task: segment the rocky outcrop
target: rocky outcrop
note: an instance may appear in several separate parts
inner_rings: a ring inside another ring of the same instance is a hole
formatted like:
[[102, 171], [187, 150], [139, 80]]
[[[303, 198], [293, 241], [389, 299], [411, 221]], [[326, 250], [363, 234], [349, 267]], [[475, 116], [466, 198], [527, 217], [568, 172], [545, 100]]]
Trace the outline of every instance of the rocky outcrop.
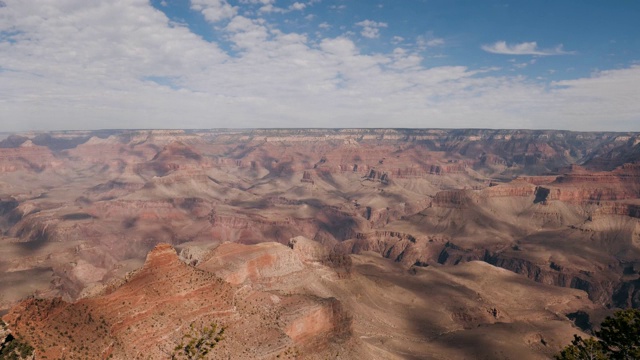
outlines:
[[232, 284], [241, 284], [246, 282], [255, 283], [274, 281], [274, 278], [283, 277], [302, 270], [304, 266], [295, 252], [287, 246], [277, 243], [264, 243], [253, 245], [246, 245], [231, 243], [223, 243], [212, 251], [207, 257], [198, 263], [198, 268], [210, 272]]
[[355, 239], [344, 241], [336, 246], [335, 250], [343, 254], [356, 254], [367, 251], [372, 251], [378, 253], [387, 258], [397, 261], [401, 260], [405, 251], [413, 244], [417, 241], [412, 235], [395, 232], [385, 232], [377, 231], [365, 234], [361, 233], [357, 234]]
[[640, 308], [640, 279], [634, 279], [636, 280], [626, 281], [618, 285], [615, 289], [613, 293], [613, 306], [620, 308]]
[[128, 137], [120, 136], [114, 134], [105, 138], [93, 136], [87, 141], [72, 148], [60, 152], [61, 157], [66, 163], [71, 164], [77, 168], [89, 168], [94, 166], [104, 173], [116, 172], [121, 174], [129, 171], [138, 164], [151, 160], [158, 150], [152, 146], [127, 143]]
[[317, 302], [311, 306], [297, 309], [297, 313], [293, 313], [288, 316], [289, 320], [285, 318], [286, 325], [284, 331], [295, 343], [305, 343], [319, 345], [331, 338], [340, 339], [345, 339], [351, 336], [351, 331], [352, 319], [344, 310], [341, 303], [336, 298], [329, 298], [327, 299], [317, 299]]
[[637, 195], [622, 188], [604, 187], [550, 187], [540, 186], [539, 188], [545, 189], [548, 192], [547, 201], [553, 201], [555, 200], [570, 203], [576, 203], [591, 202], [606, 201], [627, 200], [637, 198]]
[[594, 276], [594, 274], [584, 271], [555, 266], [553, 263], [541, 265], [523, 259], [513, 258], [505, 258], [495, 254], [488, 254], [483, 260], [491, 264], [523, 275], [532, 280], [545, 284], [556, 286], [573, 288], [585, 291], [589, 294], [589, 298], [596, 303], [603, 304], [610, 304], [613, 291], [614, 282], [610, 279]]
[[446, 191], [442, 191], [437, 193], [433, 199], [432, 203], [434, 207], [453, 208], [464, 208], [471, 201], [471, 195], [465, 190], [448, 190]]
[[20, 202], [13, 198], [9, 198], [5, 199], [0, 199], [0, 231], [4, 232], [8, 230], [12, 226], [16, 223], [22, 218], [23, 214], [18, 208]]
[[304, 171], [303, 174], [301, 181], [301, 182], [305, 183], [309, 183], [313, 184], [315, 183], [312, 177], [311, 172], [307, 171]]
[[554, 182], [559, 177], [556, 175], [552, 175], [550, 176], [520, 176], [515, 179], [512, 183], [516, 183], [522, 181], [536, 186], [548, 184]]
[[38, 173], [42, 172], [46, 169], [54, 169], [63, 165], [63, 162], [55, 158], [53, 154], [48, 148], [34, 145], [29, 139], [16, 148], [0, 148], [0, 172], [3, 173], [22, 171], [33, 172]]
[[627, 216], [635, 218], [640, 218], [640, 204], [634, 204], [615, 202], [606, 202], [600, 204], [596, 210], [594, 215], [618, 215]]
[[298, 236], [293, 238], [289, 240], [288, 246], [295, 252], [300, 260], [310, 262], [319, 262], [324, 260], [329, 254], [329, 249], [315, 241], [309, 239], [302, 236]]
[[154, 201], [148, 200], [144, 201], [140, 200], [134, 200], [130, 201], [120, 200], [93, 203], [90, 207], [87, 208], [87, 212], [97, 218], [102, 217], [108, 217], [113, 219], [124, 218], [135, 218], [145, 220], [180, 220], [184, 219], [191, 213], [200, 217], [205, 217], [208, 212], [209, 208], [205, 206], [200, 208], [203, 204], [197, 200], [191, 202], [191, 205], [186, 209], [179, 205], [192, 201], [187, 199], [172, 199], [170, 200], [158, 200]]
[[111, 180], [104, 183], [101, 183], [90, 188], [86, 191], [80, 200], [88, 204], [94, 201], [113, 199], [144, 188], [145, 184], [142, 182], [133, 182], [117, 180]]
[[384, 184], [388, 184], [390, 180], [389, 176], [386, 172], [375, 170], [377, 169], [371, 169], [365, 176], [366, 181], [367, 180], [374, 181], [378, 181]]
[[640, 160], [640, 135], [636, 134], [621, 134], [611, 141], [596, 148], [588, 154], [583, 162], [586, 167], [591, 170], [612, 170], [624, 164], [631, 163], [638, 163]]
[[548, 200], [555, 200], [574, 203], [589, 202], [614, 201], [636, 199], [640, 196], [640, 165], [636, 164], [627, 164], [613, 171], [609, 172], [590, 173], [582, 169], [573, 169], [574, 171], [557, 177], [555, 181], [543, 187], [549, 191]]
[[178, 170], [197, 171], [212, 167], [211, 161], [205, 158], [189, 146], [179, 141], [175, 141], [167, 145], [161, 150], [149, 161], [137, 164], [134, 170], [137, 173], [148, 177], [157, 176], [161, 177]]
[[284, 218], [272, 219], [257, 215], [210, 213], [209, 220], [212, 226], [212, 232], [216, 237], [233, 241], [243, 241], [249, 243], [268, 241], [274, 241], [282, 243], [287, 243], [289, 239], [298, 236], [304, 236], [318, 241], [322, 243], [333, 243], [351, 238], [359, 228], [358, 222], [349, 214], [331, 207], [323, 207], [314, 218], [300, 218], [288, 216]]
[[[358, 234], [356, 238], [345, 241], [335, 246], [332, 251], [338, 254], [359, 254], [369, 252], [374, 252], [385, 258], [389, 259], [400, 264], [407, 269], [414, 265], [419, 266], [428, 266], [438, 263], [438, 257], [448, 240], [446, 237], [438, 236], [422, 236], [417, 238], [410, 234], [391, 231], [376, 231], [374, 232]], [[468, 261], [477, 260], [474, 258], [469, 258]]]
[[534, 195], [536, 187], [532, 182], [519, 179], [512, 182], [504, 184], [499, 184], [495, 186], [491, 186], [482, 190], [481, 195], [488, 198], [501, 197], [526, 197]]
[[307, 352], [317, 352], [319, 357], [328, 357], [327, 344], [348, 338], [351, 332], [350, 317], [336, 299], [266, 293], [253, 290], [249, 287], [235, 287], [205, 271], [193, 268], [181, 262], [172, 246], [161, 244], [150, 252], [143, 267], [130, 275], [124, 284], [109, 289], [105, 294], [70, 303], [57, 299], [27, 299], [12, 309], [4, 319], [15, 332], [34, 345], [36, 356], [52, 358], [66, 357], [79, 358], [140, 358], [144, 357], [163, 358], [171, 354], [182, 337], [213, 322], [225, 328], [224, 338], [215, 349], [217, 356], [241, 359], [274, 358], [290, 352], [292, 348]]
[[474, 261], [483, 261], [495, 266], [520, 274], [534, 281], [549, 285], [579, 289], [588, 293], [591, 300], [600, 304], [611, 304], [616, 280], [609, 277], [596, 274], [585, 270], [568, 268], [554, 263], [537, 263], [522, 257], [507, 255], [499, 251], [493, 251], [486, 249], [465, 249], [452, 243], [446, 243], [438, 257], [437, 262], [444, 265], [454, 265]]
[[468, 166], [467, 162], [450, 161], [451, 162], [440, 164], [427, 164], [419, 166], [391, 169], [390, 171], [394, 178], [408, 179], [415, 178], [422, 178], [431, 175], [440, 175], [464, 173]]

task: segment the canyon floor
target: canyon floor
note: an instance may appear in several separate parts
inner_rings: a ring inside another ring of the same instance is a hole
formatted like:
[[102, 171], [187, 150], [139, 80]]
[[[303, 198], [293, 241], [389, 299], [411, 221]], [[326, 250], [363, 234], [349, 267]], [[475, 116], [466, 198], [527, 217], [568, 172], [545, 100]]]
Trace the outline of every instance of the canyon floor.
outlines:
[[578, 334], [586, 333], [615, 308], [640, 307], [640, 134], [517, 130], [283, 129], [279, 130], [136, 130], [9, 134], [0, 141], [0, 313], [6, 326], [1, 337], [30, 343], [37, 358], [110, 358], [121, 359], [170, 358], [182, 338], [215, 323], [225, 334], [208, 357], [224, 359], [362, 359], [547, 359]]

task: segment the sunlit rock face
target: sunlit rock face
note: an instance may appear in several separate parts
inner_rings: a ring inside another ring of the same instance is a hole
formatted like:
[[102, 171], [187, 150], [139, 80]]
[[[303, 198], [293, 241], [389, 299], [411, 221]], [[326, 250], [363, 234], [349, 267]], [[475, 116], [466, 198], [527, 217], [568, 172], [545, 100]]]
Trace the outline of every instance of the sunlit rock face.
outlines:
[[61, 356], [133, 358], [147, 354], [162, 358], [191, 324], [221, 323], [227, 327], [226, 341], [220, 343], [221, 358], [330, 357], [391, 359], [408, 357], [462, 358], [481, 350], [486, 358], [511, 353], [526, 358], [548, 358], [577, 331], [564, 315], [578, 310], [596, 316], [607, 306], [638, 306], [640, 261], [640, 134], [507, 130], [282, 129], [278, 130], [144, 131], [67, 132], [13, 135], [0, 141], [0, 307], [13, 334], [29, 336], [39, 354]]

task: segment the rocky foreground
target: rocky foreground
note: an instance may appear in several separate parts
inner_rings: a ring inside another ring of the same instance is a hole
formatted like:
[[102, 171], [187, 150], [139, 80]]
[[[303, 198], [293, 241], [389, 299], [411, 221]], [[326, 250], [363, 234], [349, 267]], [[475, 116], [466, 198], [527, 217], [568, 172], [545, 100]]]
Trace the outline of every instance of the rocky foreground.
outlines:
[[0, 303], [10, 333], [33, 346], [37, 358], [168, 358], [185, 333], [215, 322], [226, 330], [213, 358], [491, 358], [547, 358], [614, 307], [640, 307], [640, 135], [632, 133], [584, 133], [551, 131], [481, 130], [342, 130], [103, 131], [13, 135], [0, 142]]

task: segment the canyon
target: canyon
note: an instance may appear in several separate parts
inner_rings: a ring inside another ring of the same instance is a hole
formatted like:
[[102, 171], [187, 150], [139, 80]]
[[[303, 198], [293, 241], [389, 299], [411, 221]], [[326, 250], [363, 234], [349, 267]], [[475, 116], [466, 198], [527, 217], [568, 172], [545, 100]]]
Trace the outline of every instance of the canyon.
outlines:
[[218, 129], [214, 130], [109, 130], [11, 134], [0, 140], [0, 314], [11, 337], [31, 344], [36, 358], [168, 358], [186, 332], [214, 323], [224, 328], [224, 337], [209, 355], [221, 359], [329, 358], [414, 359], [518, 358], [547, 359], [572, 340], [574, 334], [588, 334], [592, 325], [617, 308], [640, 307], [640, 133], [470, 129]]

